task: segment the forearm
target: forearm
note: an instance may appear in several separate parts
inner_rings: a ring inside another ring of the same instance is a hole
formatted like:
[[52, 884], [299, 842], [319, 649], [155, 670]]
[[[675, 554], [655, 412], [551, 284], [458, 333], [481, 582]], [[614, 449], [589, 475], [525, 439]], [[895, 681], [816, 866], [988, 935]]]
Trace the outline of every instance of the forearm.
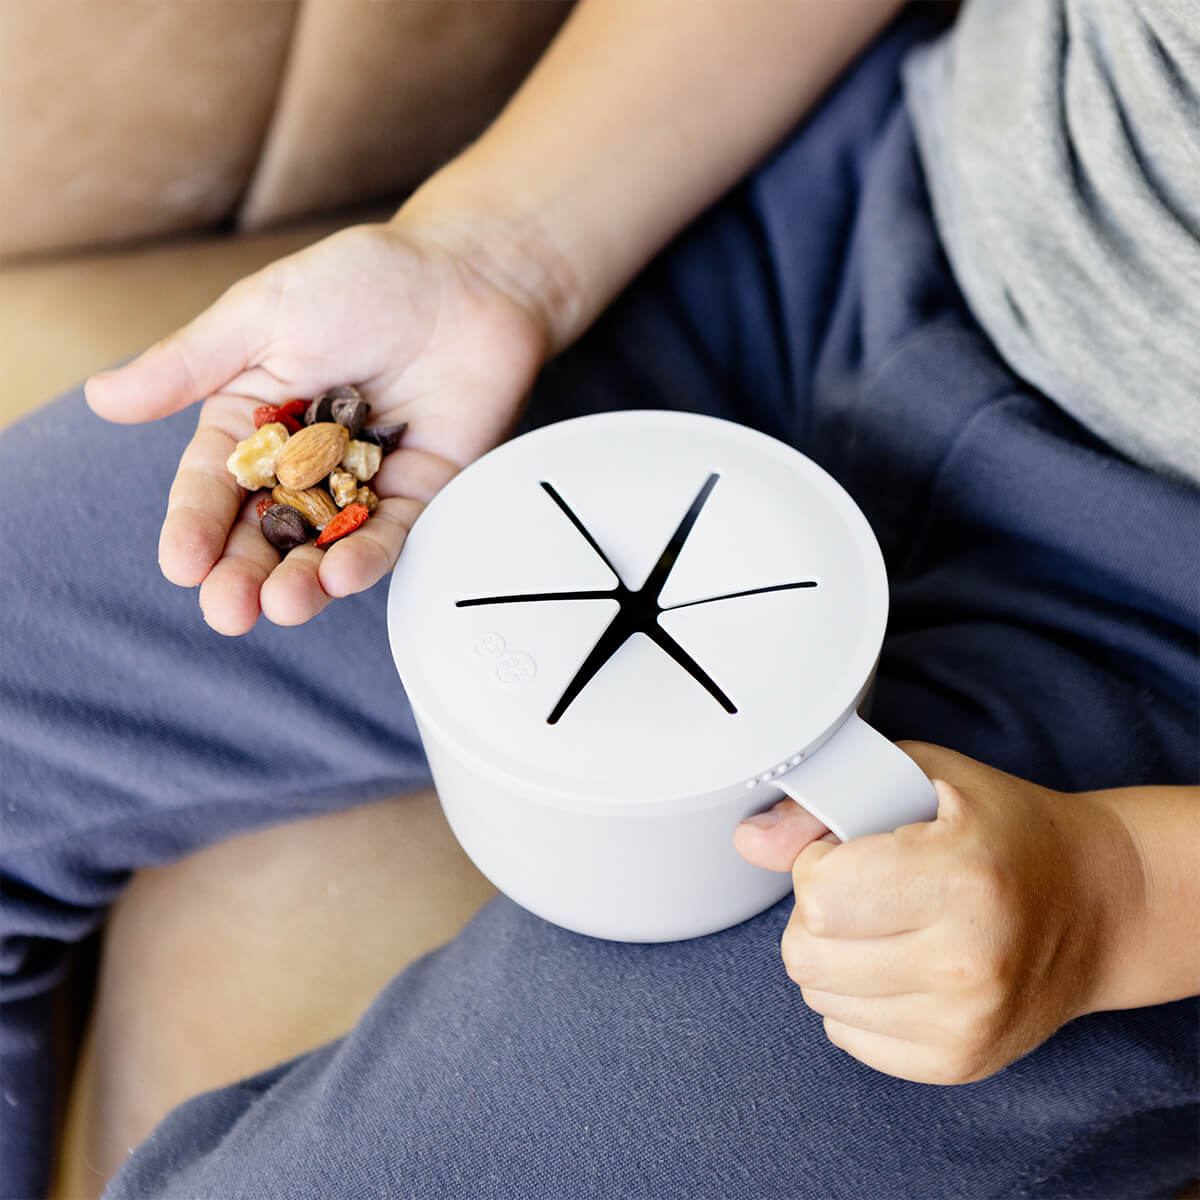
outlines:
[[431, 179], [401, 210], [401, 217], [473, 232], [493, 269], [539, 313], [552, 353], [569, 343], [669, 238], [735, 182], [789, 130], [851, 59], [903, 4], [897, 0], [581, 0], [550, 49], [496, 122], [476, 143]]
[[1112, 918], [1106, 922], [1110, 932], [1097, 982], [1086, 1011], [1132, 1008], [1161, 1003], [1200, 993], [1200, 787], [1139, 787], [1089, 793], [1086, 799], [1094, 803], [1103, 820], [1127, 844], [1113, 855], [1095, 857], [1096, 869], [1114, 902]]

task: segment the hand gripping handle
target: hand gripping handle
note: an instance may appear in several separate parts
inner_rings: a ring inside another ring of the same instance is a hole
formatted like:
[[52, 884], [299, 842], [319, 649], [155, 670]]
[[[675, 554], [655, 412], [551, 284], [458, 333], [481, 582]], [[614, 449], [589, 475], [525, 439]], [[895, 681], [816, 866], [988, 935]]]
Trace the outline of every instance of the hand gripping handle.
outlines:
[[931, 782], [909, 756], [864, 721], [854, 712], [810, 758], [770, 781], [820, 820], [842, 841], [870, 833], [889, 832], [902, 825], [932, 820], [937, 814], [937, 797]]

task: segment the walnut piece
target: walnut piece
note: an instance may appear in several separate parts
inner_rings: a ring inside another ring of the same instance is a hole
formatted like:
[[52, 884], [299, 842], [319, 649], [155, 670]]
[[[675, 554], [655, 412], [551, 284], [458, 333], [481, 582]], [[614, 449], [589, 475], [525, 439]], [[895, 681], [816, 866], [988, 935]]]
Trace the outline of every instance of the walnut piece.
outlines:
[[380, 446], [358, 440], [350, 440], [340, 464], [362, 483], [370, 481], [378, 471], [382, 460], [382, 451]]
[[338, 507], [343, 508], [356, 500], [356, 494], [360, 485], [356, 477], [349, 471], [341, 467], [337, 467], [329, 474], [329, 490]]

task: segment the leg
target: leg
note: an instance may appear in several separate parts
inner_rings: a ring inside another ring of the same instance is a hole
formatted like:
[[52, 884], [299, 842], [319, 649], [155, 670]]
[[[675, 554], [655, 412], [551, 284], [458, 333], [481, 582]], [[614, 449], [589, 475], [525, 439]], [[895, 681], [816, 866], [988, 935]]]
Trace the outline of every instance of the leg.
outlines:
[[254, 831], [204, 849], [170, 865], [138, 872], [109, 913], [91, 1023], [72, 1094], [58, 1179], [58, 1194], [69, 1200], [98, 1195], [132, 1148], [179, 1102], [315, 1048], [351, 1029], [382, 987], [408, 963], [451, 938], [496, 890], [471, 865], [453, 838], [433, 792], [425, 792]]
[[53, 1102], [51, 993], [63, 973], [66, 947], [94, 928], [132, 869], [162, 862], [248, 828], [428, 787], [428, 774], [401, 686], [381, 650], [384, 646], [383, 587], [343, 603], [300, 632], [266, 626], [233, 643], [205, 627], [191, 595], [167, 585], [155, 568], [159, 508], [193, 419], [189, 413], [145, 427], [110, 427], [91, 415], [77, 392], [13, 427], [0, 438], [0, 471], [10, 512], [30, 511], [29, 497], [39, 497], [36, 520], [8, 526], [0, 583], [6, 645], [0, 668], [0, 757], [3, 761], [2, 844], [4, 953], [2, 982], [4, 1110], [1, 1194], [24, 1197], [44, 1192]]
[[[661, 946], [618, 945], [566, 933], [497, 899], [454, 941], [395, 978], [350, 1035], [320, 1051], [184, 1105], [171, 1114], [116, 1178], [111, 1194], [573, 1196], [1161, 1195], [1180, 1185], [1193, 1167], [1198, 1094], [1195, 1003], [1083, 1018], [994, 1079], [946, 1090], [884, 1078], [834, 1050], [777, 961], [787, 902], [721, 935]], [[1060, 787], [1190, 779], [1196, 755], [1196, 601], [1170, 568], [1198, 514], [1195, 494], [1136, 470], [1095, 443], [1002, 368], [962, 305], [937, 250], [906, 123], [900, 113], [874, 144], [853, 228], [845, 230], [839, 285], [813, 276], [796, 256], [809, 143], [801, 137], [735, 201], [748, 250], [771, 245], [767, 286], [787, 333], [771, 358], [722, 359], [729, 371], [686, 370], [689, 346], [701, 358], [719, 299], [681, 287], [699, 263], [721, 259], [719, 215], [679, 246], [544, 383], [569, 403], [714, 404], [766, 396], [765, 428], [788, 430], [853, 488], [883, 540], [895, 583], [895, 624], [880, 671], [876, 719], [891, 736], [922, 736]], [[791, 313], [823, 317], [817, 333], [791, 330]], [[757, 333], [734, 320], [729, 345], [748, 346]], [[777, 386], [755, 388], [764, 368]]]

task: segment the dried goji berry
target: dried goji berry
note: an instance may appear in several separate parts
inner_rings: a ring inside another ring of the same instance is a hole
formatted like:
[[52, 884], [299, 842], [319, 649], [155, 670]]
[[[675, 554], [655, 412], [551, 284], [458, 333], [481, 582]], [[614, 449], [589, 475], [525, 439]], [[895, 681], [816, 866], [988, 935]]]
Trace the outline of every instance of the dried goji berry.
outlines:
[[348, 505], [337, 514], [326, 526], [316, 540], [316, 546], [325, 546], [356, 530], [368, 519], [369, 511], [365, 505], [356, 502]]
[[298, 404], [302, 406], [301, 415], [303, 410], [304, 401], [293, 401], [283, 406], [262, 405], [254, 410], [254, 417], [255, 427], [259, 428], [268, 423], [282, 423], [291, 435], [296, 433], [303, 427], [301, 418], [297, 416], [293, 406]]
[[267, 495], [259, 500], [256, 505], [256, 514], [260, 521], [266, 510], [276, 503], [274, 499], [271, 495]]
[[308, 407], [309, 401], [302, 399], [295, 399], [278, 406], [280, 418], [289, 417], [301, 421]]

